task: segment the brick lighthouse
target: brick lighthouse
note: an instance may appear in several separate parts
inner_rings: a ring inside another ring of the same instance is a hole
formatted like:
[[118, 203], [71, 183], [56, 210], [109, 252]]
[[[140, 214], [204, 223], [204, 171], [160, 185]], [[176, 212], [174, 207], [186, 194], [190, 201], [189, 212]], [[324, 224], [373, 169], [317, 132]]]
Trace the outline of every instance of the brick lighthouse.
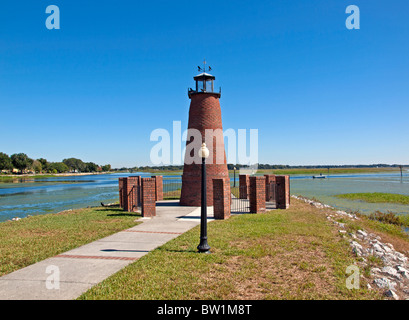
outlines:
[[224, 146], [221, 110], [219, 101], [221, 94], [221, 89], [218, 93], [214, 91], [214, 83], [215, 77], [206, 72], [212, 70], [209, 66], [206, 70], [206, 62], [204, 62], [204, 68], [198, 67], [200, 74], [194, 77], [195, 83], [195, 90], [189, 88], [188, 95], [191, 100], [189, 112], [188, 131], [188, 135], [182, 179], [182, 187], [181, 192], [180, 205], [185, 206], [201, 206], [201, 160], [196, 156], [202, 143], [205, 142], [209, 150], [210, 155], [206, 162], [206, 187], [207, 206], [213, 206], [213, 179], [225, 179], [229, 185], [229, 177]]

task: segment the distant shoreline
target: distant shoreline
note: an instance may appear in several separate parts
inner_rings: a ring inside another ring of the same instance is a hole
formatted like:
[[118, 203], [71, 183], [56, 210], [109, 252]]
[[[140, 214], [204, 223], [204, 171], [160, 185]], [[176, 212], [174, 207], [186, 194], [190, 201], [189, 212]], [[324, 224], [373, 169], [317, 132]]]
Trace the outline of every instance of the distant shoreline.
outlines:
[[12, 179], [27, 178], [47, 178], [54, 177], [75, 176], [94, 175], [107, 174], [111, 174], [115, 172], [91, 172], [89, 173], [67, 173], [47, 174], [5, 174], [0, 175], [0, 181], [3, 177], [3, 179]]

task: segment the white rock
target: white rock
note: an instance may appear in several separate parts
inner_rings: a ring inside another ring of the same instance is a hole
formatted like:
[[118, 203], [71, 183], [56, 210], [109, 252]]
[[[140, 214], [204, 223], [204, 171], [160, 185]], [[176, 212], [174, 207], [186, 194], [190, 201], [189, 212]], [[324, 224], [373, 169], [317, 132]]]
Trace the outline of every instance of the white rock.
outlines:
[[373, 249], [374, 251], [384, 253], [384, 251], [382, 247], [377, 243], [373, 245]]
[[386, 274], [386, 275], [395, 277], [398, 276], [398, 272], [395, 268], [388, 266], [382, 268], [382, 273]]
[[364, 231], [362, 230], [358, 230], [357, 233], [358, 234], [365, 238], [369, 235]]
[[379, 279], [375, 279], [373, 282], [377, 287], [387, 289], [394, 289], [397, 284], [397, 283], [392, 281], [387, 278], [377, 278]]
[[394, 254], [401, 259], [405, 261], [408, 259], [405, 255], [397, 251], [395, 251]]
[[384, 293], [385, 296], [388, 297], [393, 298], [395, 300], [399, 300], [399, 296], [397, 296], [397, 295], [393, 290], [389, 289], [390, 290], [386, 290]]
[[391, 250], [395, 250], [394, 249], [393, 245], [389, 243], [385, 243], [385, 246], [388, 246]]
[[395, 254], [395, 251], [388, 246], [384, 245], [382, 245], [383, 250], [387, 253]]
[[374, 267], [375, 268], [371, 268], [371, 275], [373, 275], [377, 274], [381, 272], [381, 269]]
[[362, 249], [362, 247], [358, 242], [354, 241], [352, 241], [351, 246], [356, 247], [360, 249]]
[[401, 273], [404, 272], [409, 272], [407, 269], [400, 265], [398, 265], [396, 266], [397, 272]]
[[397, 266], [397, 270], [398, 272], [403, 278], [408, 279], [409, 279], [409, 270], [406, 269], [400, 266]]
[[358, 256], [362, 256], [363, 247], [357, 242], [356, 241], [352, 241], [350, 245], [351, 245], [352, 249], [353, 252]]

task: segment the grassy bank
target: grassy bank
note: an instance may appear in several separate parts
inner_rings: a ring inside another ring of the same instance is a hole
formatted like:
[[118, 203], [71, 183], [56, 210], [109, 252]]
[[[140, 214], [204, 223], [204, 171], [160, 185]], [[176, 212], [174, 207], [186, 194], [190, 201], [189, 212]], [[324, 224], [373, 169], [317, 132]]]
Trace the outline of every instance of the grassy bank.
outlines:
[[348, 290], [345, 285], [347, 266], [354, 264], [355, 260], [348, 243], [316, 208], [302, 202], [294, 200], [289, 210], [277, 210], [261, 214], [236, 215], [227, 220], [210, 222], [208, 226], [208, 237], [212, 254], [198, 254], [196, 249], [199, 239], [199, 226], [158, 248], [104, 281], [81, 296], [80, 299], [270, 299], [377, 299], [381, 297], [376, 291], [368, 291], [362, 278], [360, 290]]
[[409, 205], [409, 196], [405, 195], [398, 194], [384, 193], [380, 193], [377, 192], [373, 193], [352, 193], [336, 195], [336, 197], [351, 200], [358, 200], [367, 202], [372, 203], [393, 203], [398, 204]]
[[133, 226], [137, 224], [135, 220], [139, 217], [136, 214], [126, 213], [120, 209], [110, 208], [91, 208], [89, 209], [81, 209], [54, 214], [50, 214], [25, 218], [18, 221], [9, 221], [0, 223], [0, 276], [61, 253], [72, 249]]
[[[282, 299], [384, 299], [378, 291], [365, 289], [371, 273], [369, 269], [362, 270], [361, 290], [347, 290], [345, 283], [347, 266], [357, 263], [357, 258], [352, 253], [348, 242], [326, 218], [325, 213], [332, 209], [318, 209], [304, 202], [292, 199], [290, 209], [269, 211], [265, 213], [236, 215], [225, 221], [214, 221], [208, 224], [208, 234], [212, 255], [196, 254], [200, 230], [198, 226], [149, 253], [83, 294], [79, 299]], [[2, 275], [130, 227], [136, 224], [137, 214], [125, 213], [120, 208], [90, 208], [27, 218], [17, 221], [0, 223], [0, 275]], [[361, 216], [359, 220], [338, 220], [345, 224], [348, 232], [364, 229], [380, 236], [384, 242], [388, 242], [401, 252], [409, 254], [409, 237], [399, 226]], [[375, 267], [380, 267], [380, 261], [373, 261]]]
[[76, 173], [44, 174], [0, 174], [0, 182], [11, 182], [17, 180], [29, 180], [47, 178], [62, 177], [75, 176], [92, 175], [109, 174], [114, 172], [91, 172], [89, 173]]

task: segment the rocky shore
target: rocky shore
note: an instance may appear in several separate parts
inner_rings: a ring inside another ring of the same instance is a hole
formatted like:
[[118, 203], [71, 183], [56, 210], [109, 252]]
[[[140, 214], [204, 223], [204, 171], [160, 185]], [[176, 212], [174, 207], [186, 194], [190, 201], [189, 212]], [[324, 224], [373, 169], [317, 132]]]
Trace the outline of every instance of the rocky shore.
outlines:
[[392, 244], [382, 241], [381, 237], [362, 229], [352, 232], [347, 232], [345, 224], [337, 221], [341, 218], [346, 219], [359, 220], [360, 218], [354, 214], [339, 210], [325, 204], [304, 197], [292, 195], [292, 197], [310, 204], [315, 207], [321, 209], [332, 209], [323, 211], [328, 219], [334, 226], [338, 228], [338, 232], [348, 239], [352, 251], [358, 258], [357, 265], [363, 270], [369, 267], [369, 259], [378, 259], [382, 262], [383, 266], [379, 268], [371, 268], [370, 273], [371, 283], [367, 283], [368, 289], [372, 290], [376, 289], [381, 291], [387, 299], [400, 300], [409, 300], [409, 266], [407, 254], [395, 250]]

